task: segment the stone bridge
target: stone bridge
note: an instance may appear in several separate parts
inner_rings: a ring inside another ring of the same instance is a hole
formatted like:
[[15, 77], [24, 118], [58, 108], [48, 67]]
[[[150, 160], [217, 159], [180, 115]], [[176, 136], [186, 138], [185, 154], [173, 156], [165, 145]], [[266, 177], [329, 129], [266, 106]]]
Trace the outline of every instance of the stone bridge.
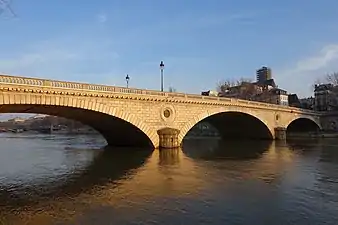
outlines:
[[174, 93], [101, 85], [59, 81], [4, 75], [0, 75], [0, 113], [38, 113], [59, 116], [79, 121], [94, 128], [103, 135], [110, 146], [132, 146], [169, 147], [180, 145], [187, 134], [196, 124], [202, 121], [208, 122], [216, 128], [223, 137], [236, 138], [252, 138], [281, 139], [285, 138], [286, 131], [310, 131], [320, 128], [320, 116], [317, 112], [284, 106], [220, 97], [204, 96], [180, 93]]

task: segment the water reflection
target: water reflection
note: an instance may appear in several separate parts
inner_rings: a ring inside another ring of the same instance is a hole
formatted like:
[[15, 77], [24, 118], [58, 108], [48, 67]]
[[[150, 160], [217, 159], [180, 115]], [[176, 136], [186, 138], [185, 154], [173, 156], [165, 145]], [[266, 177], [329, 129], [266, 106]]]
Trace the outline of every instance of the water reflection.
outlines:
[[312, 138], [314, 139], [290, 139], [286, 141], [285, 142], [285, 143], [290, 149], [295, 151], [299, 154], [307, 154], [311, 152], [312, 151], [316, 151], [322, 146], [323, 142], [319, 139], [318, 139]]
[[256, 159], [262, 156], [264, 152], [268, 151], [273, 141], [245, 141], [245, 142], [225, 140], [215, 139], [195, 139], [193, 140], [186, 140], [183, 144], [183, 150], [186, 155], [190, 157], [195, 159], [212, 160], [241, 160]]
[[176, 148], [174, 149], [163, 149], [159, 150], [159, 164], [160, 166], [175, 165], [179, 163], [180, 159], [180, 151], [182, 151], [181, 148]]
[[[47, 162], [55, 164], [47, 168], [52, 178], [39, 181], [37, 186], [31, 186], [42, 173], [34, 168], [27, 170], [27, 174], [15, 187], [10, 180], [15, 180], [18, 173], [14, 173], [10, 163], [0, 165], [0, 169], [9, 171], [5, 173], [0, 170], [0, 177], [6, 175], [0, 187], [0, 224], [147, 224], [183, 224], [224, 224], [335, 224], [338, 219], [336, 212], [338, 205], [338, 173], [337, 142], [310, 141], [264, 142], [249, 142], [243, 143], [215, 140], [198, 140], [186, 141], [181, 149], [146, 151], [119, 149], [80, 149], [73, 141], [56, 139], [37, 143], [43, 147], [37, 151], [36, 139], [32, 143], [27, 139], [18, 139], [7, 147], [18, 154], [26, 151], [15, 144], [20, 142], [34, 154], [36, 166], [40, 166]], [[0, 152], [10, 160], [17, 159], [9, 157], [10, 151], [2, 151], [5, 142], [1, 142]], [[69, 165], [61, 174], [57, 165]], [[30, 163], [32, 159], [26, 158]], [[74, 167], [69, 167], [73, 163]]]
[[[133, 171], [144, 164], [153, 151], [147, 150], [124, 149], [122, 150], [107, 147], [103, 149], [92, 149], [96, 153], [92, 161], [85, 168], [65, 174], [61, 177], [47, 179], [43, 182], [39, 182], [39, 185], [34, 185], [34, 180], [32, 181], [33, 185], [20, 185], [14, 188], [12, 184], [0, 183], [0, 211], [4, 210], [1, 207], [5, 208], [20, 207], [35, 204], [48, 199], [49, 197], [58, 198], [75, 196], [84, 192], [88, 192], [97, 186], [103, 186], [107, 183], [113, 183], [118, 180], [124, 179], [133, 175]], [[71, 156], [79, 156], [81, 151], [73, 149]], [[77, 158], [73, 158], [74, 162]]]

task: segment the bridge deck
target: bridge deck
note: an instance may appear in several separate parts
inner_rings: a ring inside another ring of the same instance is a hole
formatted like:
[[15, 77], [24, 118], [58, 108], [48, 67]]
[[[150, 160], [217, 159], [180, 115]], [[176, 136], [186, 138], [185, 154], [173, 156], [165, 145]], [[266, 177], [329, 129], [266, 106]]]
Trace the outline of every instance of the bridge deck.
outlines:
[[245, 107], [258, 107], [264, 109], [282, 111], [290, 111], [297, 112], [305, 114], [314, 115], [321, 115], [321, 113], [315, 111], [280, 105], [271, 104], [267, 103], [230, 98], [223, 97], [201, 96], [203, 95], [181, 93], [165, 92], [158, 91], [154, 90], [150, 90], [133, 88], [127, 88], [115, 86], [101, 85], [94, 84], [73, 82], [44, 79], [8, 75], [4, 74], [0, 74], [0, 87], [4, 85], [16, 85], [30, 87], [37, 87], [53, 89], [62, 89], [78, 91], [83, 91], [107, 93], [132, 94], [137, 95], [142, 95], [163, 97], [167, 98], [184, 99], [190, 101], [208, 101], [222, 103], [227, 103], [233, 105], [241, 105]]

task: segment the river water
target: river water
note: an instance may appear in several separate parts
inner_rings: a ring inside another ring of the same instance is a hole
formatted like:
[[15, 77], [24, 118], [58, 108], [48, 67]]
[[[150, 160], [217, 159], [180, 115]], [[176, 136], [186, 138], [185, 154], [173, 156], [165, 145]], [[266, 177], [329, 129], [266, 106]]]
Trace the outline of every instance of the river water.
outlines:
[[193, 224], [314, 224], [337, 224], [338, 218], [338, 141], [332, 140], [319, 141], [313, 140], [290, 142], [223, 142], [216, 139], [186, 140], [182, 149], [166, 151], [149, 151], [137, 149], [120, 149], [102, 148], [106, 142], [99, 136], [79, 136], [12, 134], [0, 134], [0, 224], [82, 224]]

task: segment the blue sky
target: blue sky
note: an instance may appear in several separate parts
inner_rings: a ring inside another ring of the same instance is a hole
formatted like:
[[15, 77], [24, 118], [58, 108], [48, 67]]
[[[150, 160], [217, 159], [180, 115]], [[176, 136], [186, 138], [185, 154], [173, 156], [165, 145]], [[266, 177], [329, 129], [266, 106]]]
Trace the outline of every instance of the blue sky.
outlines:
[[11, 7], [17, 16], [14, 19], [8, 11], [3, 11], [0, 16], [0, 72], [16, 75], [124, 86], [127, 72], [131, 78], [130, 87], [160, 89], [160, 77], [159, 64], [162, 59], [165, 64], [165, 89], [171, 86], [182, 92], [199, 93], [203, 90], [214, 89], [218, 81], [230, 78], [249, 77], [255, 79], [255, 70], [264, 65], [271, 67], [273, 71], [273, 76], [280, 87], [303, 96], [312, 95], [311, 85], [316, 78], [328, 72], [338, 71], [338, 0], [286, 0], [282, 1], [260, 0], [165, 0], [59, 0], [55, 1], [39, 0], [13, 0]]

